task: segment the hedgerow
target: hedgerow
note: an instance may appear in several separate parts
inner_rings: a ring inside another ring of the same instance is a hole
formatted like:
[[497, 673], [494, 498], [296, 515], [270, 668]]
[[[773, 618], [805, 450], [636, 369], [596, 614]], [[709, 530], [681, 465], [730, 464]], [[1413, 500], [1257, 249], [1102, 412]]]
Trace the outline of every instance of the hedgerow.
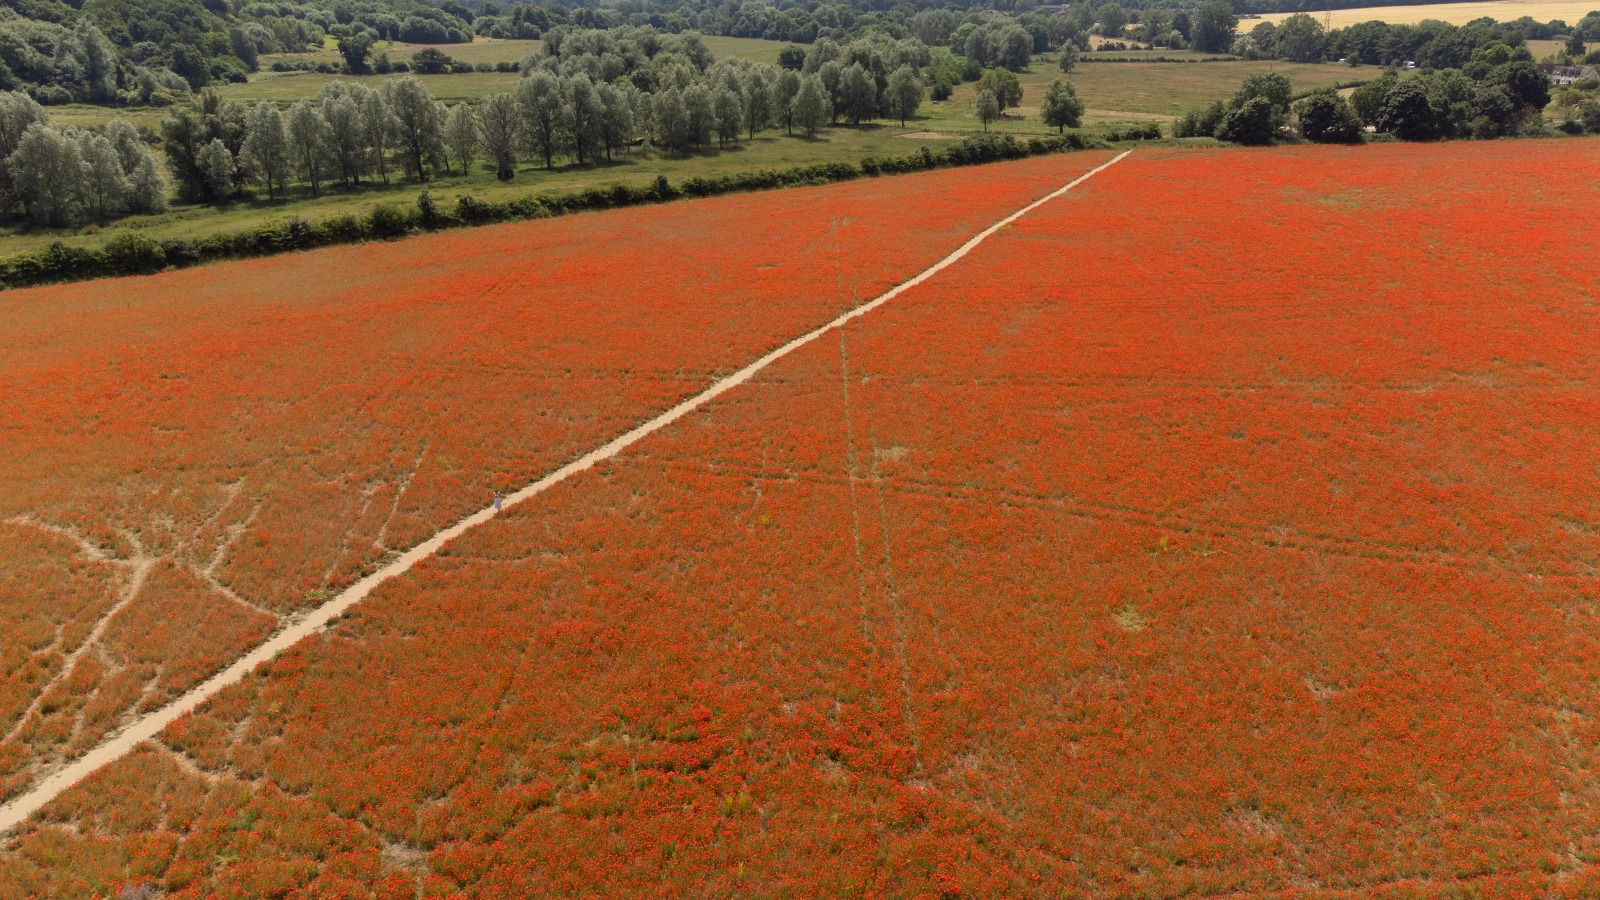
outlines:
[[923, 146], [916, 154], [865, 158], [858, 164], [838, 162], [782, 169], [766, 169], [713, 177], [694, 177], [673, 185], [664, 175], [645, 186], [614, 184], [562, 195], [529, 195], [501, 203], [463, 195], [448, 205], [424, 191], [413, 205], [380, 204], [361, 217], [347, 213], [314, 222], [297, 216], [241, 232], [216, 234], [196, 239], [155, 239], [132, 230], [117, 234], [102, 248], [80, 248], [56, 240], [41, 250], [0, 261], [0, 287], [8, 288], [102, 277], [141, 274], [229, 259], [257, 257], [363, 241], [396, 239], [415, 233], [734, 193], [840, 182], [860, 178], [969, 165], [1103, 146], [1099, 140], [1077, 133], [1018, 141], [1010, 135], [977, 134], [939, 152]]

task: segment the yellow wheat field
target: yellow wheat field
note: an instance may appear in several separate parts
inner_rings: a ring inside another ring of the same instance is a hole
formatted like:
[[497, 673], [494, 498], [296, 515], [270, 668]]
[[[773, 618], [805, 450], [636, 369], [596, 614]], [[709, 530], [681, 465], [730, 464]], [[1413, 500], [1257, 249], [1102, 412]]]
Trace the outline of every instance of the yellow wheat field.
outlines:
[[[1337, 28], [1372, 20], [1395, 24], [1414, 24], [1425, 19], [1441, 20], [1459, 25], [1480, 17], [1488, 16], [1500, 21], [1511, 21], [1528, 15], [1541, 22], [1557, 18], [1573, 24], [1591, 10], [1600, 10], [1600, 0], [1485, 0], [1485, 2], [1465, 2], [1399, 6], [1381, 6], [1336, 10], [1331, 11], [1331, 26]], [[1288, 13], [1260, 15], [1259, 19], [1243, 19], [1239, 25], [1240, 31], [1247, 31], [1260, 21], [1279, 22], [1288, 17]], [[1319, 21], [1328, 22], [1328, 13], [1313, 13]]]

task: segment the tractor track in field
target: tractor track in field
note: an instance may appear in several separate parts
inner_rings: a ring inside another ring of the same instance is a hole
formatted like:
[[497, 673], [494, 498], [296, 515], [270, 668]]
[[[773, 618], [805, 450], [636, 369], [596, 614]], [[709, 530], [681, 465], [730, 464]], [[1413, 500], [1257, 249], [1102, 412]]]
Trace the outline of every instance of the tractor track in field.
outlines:
[[[59, 795], [99, 769], [125, 755], [175, 721], [303, 639], [317, 634], [369, 595], [380, 584], [406, 572], [476, 526], [493, 519], [497, 512], [491, 504], [440, 530], [321, 605], [298, 615], [271, 637], [171, 703], [138, 718], [78, 758], [43, 777], [28, 790], [0, 806], [0, 834], [10, 832]], [[997, 221], [918, 274], [775, 349], [665, 411], [502, 499], [506, 508], [523, 502], [619, 453], [748, 380], [773, 363], [822, 336], [874, 310], [954, 264], [994, 234], [1043, 205], [1062, 196], [1131, 153], [1127, 150]]]
[[[1450, 569], [1470, 574], [1511, 576], [1538, 581], [1591, 584], [1600, 578], [1600, 571], [1594, 566], [1524, 565], [1512, 556], [1441, 546], [1424, 549], [1400, 541], [1316, 531], [1296, 526], [1272, 526], [1231, 518], [1208, 518], [1195, 514], [1163, 511], [1126, 503], [1089, 499], [1071, 493], [983, 484], [947, 479], [900, 477], [885, 481], [882, 490], [955, 503], [988, 503], [1059, 511], [1076, 518], [1169, 530], [1201, 538], [1213, 538], [1266, 549], [1312, 553], [1355, 559]], [[850, 479], [811, 469], [762, 469], [721, 462], [714, 465], [685, 460], [655, 458], [634, 463], [677, 473], [683, 476], [736, 477], [752, 484], [797, 482], [834, 487], [848, 486]]]

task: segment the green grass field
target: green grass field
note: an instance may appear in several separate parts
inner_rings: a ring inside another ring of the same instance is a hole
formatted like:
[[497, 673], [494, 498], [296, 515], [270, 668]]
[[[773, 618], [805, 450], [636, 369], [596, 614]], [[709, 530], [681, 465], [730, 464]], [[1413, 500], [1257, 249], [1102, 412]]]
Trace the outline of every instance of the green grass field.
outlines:
[[149, 107], [119, 108], [74, 104], [47, 108], [50, 124], [60, 128], [87, 128], [105, 125], [114, 118], [122, 118], [137, 127], [144, 126], [159, 134], [160, 122], [170, 114], [169, 110]]
[[[217, 90], [229, 99], [253, 102], [263, 100], [287, 103], [313, 95], [329, 82], [337, 80], [357, 81], [373, 86], [402, 75], [345, 76], [306, 72], [281, 72], [261, 71], [247, 83], [223, 85]], [[517, 73], [474, 73], [417, 76], [440, 101], [478, 100], [495, 93], [512, 90], [520, 77]], [[471, 44], [433, 45], [456, 59], [473, 63], [517, 62], [533, 53], [542, 42], [482, 39]], [[718, 58], [739, 57], [775, 64], [784, 43], [755, 39], [708, 37], [703, 42]], [[301, 62], [338, 62], [339, 56], [334, 50], [305, 54], [286, 54], [263, 58], [263, 70], [271, 69], [268, 60], [284, 59]], [[409, 60], [423, 45], [383, 42], [375, 46], [375, 52], [388, 52], [392, 60]]]
[[[264, 73], [243, 84], [220, 85], [217, 90], [227, 99], [254, 102], [263, 100], [288, 103], [314, 95], [325, 85], [334, 81], [358, 82], [373, 87], [404, 76], [390, 75], [348, 76], [305, 72]], [[416, 76], [438, 99], [448, 102], [463, 100], [478, 100], [495, 93], [512, 90], [520, 79], [517, 73], [472, 73]]]
[[1079, 55], [1080, 62], [1092, 63], [1103, 61], [1214, 61], [1236, 59], [1229, 54], [1223, 53], [1208, 53], [1190, 50], [1176, 50], [1168, 48], [1136, 48], [1125, 50], [1102, 51], [1097, 50]]
[[[195, 238], [216, 232], [235, 232], [296, 215], [311, 219], [363, 213], [379, 203], [412, 203], [424, 187], [446, 204], [465, 193], [487, 200], [504, 200], [531, 193], [562, 193], [611, 183], [646, 184], [661, 174], [677, 182], [694, 176], [713, 177], [744, 171], [913, 153], [922, 145], [936, 146], [984, 130], [975, 115], [975, 86], [966, 83], [947, 102], [927, 102], [914, 120], [829, 128], [812, 141], [770, 130], [750, 142], [682, 157], [635, 151], [607, 166], [560, 167], [550, 173], [525, 160], [512, 182], [502, 184], [487, 170], [435, 179], [424, 186], [410, 181], [338, 191], [313, 199], [304, 187], [293, 188], [289, 198], [274, 202], [242, 201], [223, 207], [177, 206], [162, 216], [132, 218], [116, 224], [139, 227], [156, 238]], [[1085, 128], [1093, 134], [1117, 124], [1169, 120], [1189, 109], [1229, 97], [1249, 73], [1277, 70], [1289, 76], [1297, 92], [1377, 72], [1340, 66], [1229, 60], [1206, 62], [1101, 62], [1081, 64], [1071, 77], [1087, 106]], [[249, 82], [219, 88], [228, 99], [287, 103], [313, 95], [330, 81], [345, 79], [375, 84], [396, 76], [368, 76], [358, 79], [323, 74], [263, 72]], [[1021, 106], [990, 126], [991, 131], [1025, 136], [1054, 133], [1037, 118], [1042, 92], [1059, 73], [1052, 56], [1040, 56], [1020, 78], [1025, 92]], [[514, 87], [519, 76], [512, 72], [422, 76], [423, 82], [443, 101], [475, 100]], [[76, 230], [0, 229], [0, 256], [36, 250], [56, 239], [91, 247], [104, 241], [111, 229], [93, 226]], [[74, 105], [51, 110], [56, 125], [99, 125], [115, 114], [156, 130], [167, 111], [156, 109], [112, 110]], [[735, 55], [774, 62], [782, 42], [707, 37], [706, 43], [719, 57]], [[525, 56], [530, 42], [482, 41], [469, 46], [487, 55]]]
[[749, 59], [753, 61], [777, 65], [779, 53], [789, 43], [759, 39], [707, 36], [702, 39], [704, 44], [717, 58], [734, 57]]
[[[1529, 40], [1525, 44], [1536, 60], [1541, 60], [1553, 54], [1563, 53], [1566, 44], [1565, 40]], [[1600, 43], [1590, 42], [1588, 49], [1600, 49]]]
[[[1175, 118], [1190, 109], [1200, 107], [1232, 95], [1249, 74], [1278, 71], [1288, 77], [1296, 93], [1375, 76], [1378, 69], [1353, 69], [1339, 64], [1306, 64], [1264, 60], [1238, 60], [1199, 62], [1111, 62], [1079, 63], [1070, 77], [1080, 97], [1086, 101], [1089, 121], [1134, 121]], [[1042, 97], [1050, 82], [1061, 76], [1053, 58], [1040, 57], [1030, 71], [1019, 76], [1024, 92], [1022, 104], [1013, 112], [1036, 118]], [[951, 102], [971, 106], [976, 96], [975, 84], [964, 84], [956, 90]]]
[[[430, 47], [439, 50], [454, 59], [475, 65], [481, 63], [518, 62], [539, 50], [543, 41], [533, 40], [508, 40], [479, 37], [469, 44], [413, 44], [396, 41], [379, 41], [372, 46], [373, 55], [385, 54], [393, 61], [410, 61], [415, 53]], [[323, 50], [301, 53], [264, 54], [260, 58], [260, 68], [267, 73], [278, 62], [295, 65], [327, 63], [337, 65], [342, 63], [343, 57], [337, 52], [335, 40], [330, 37], [325, 39]]]
[[[456, 60], [476, 65], [486, 63], [519, 62], [542, 48], [542, 40], [509, 40], [479, 37], [469, 44], [413, 44], [396, 41], [380, 41], [373, 45], [373, 55], [386, 54], [392, 62], [409, 61], [415, 53], [428, 48], [436, 49]], [[702, 41], [717, 57], [735, 56], [776, 65], [780, 51], [787, 43], [760, 39], [707, 36]], [[260, 57], [261, 77], [270, 76], [273, 64], [280, 62], [294, 66], [325, 63], [339, 65], [342, 59], [332, 38], [328, 38], [322, 50], [300, 53], [267, 54]]]

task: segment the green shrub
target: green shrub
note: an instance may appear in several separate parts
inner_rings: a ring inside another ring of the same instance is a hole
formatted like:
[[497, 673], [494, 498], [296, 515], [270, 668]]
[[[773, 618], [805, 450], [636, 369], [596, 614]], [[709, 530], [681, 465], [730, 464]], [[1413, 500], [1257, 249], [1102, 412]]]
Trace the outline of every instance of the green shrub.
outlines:
[[142, 274], [156, 272], [166, 267], [168, 260], [161, 244], [141, 231], [135, 230], [119, 230], [106, 242], [103, 252], [110, 271], [117, 274]]
[[644, 191], [637, 191], [619, 183], [609, 187], [611, 205], [618, 207], [629, 206], [649, 201], [650, 197], [649, 193]]
[[1215, 137], [1217, 130], [1227, 113], [1227, 107], [1220, 101], [1203, 110], [1191, 110], [1174, 123], [1173, 134], [1174, 138]]
[[947, 159], [954, 165], [968, 165], [1004, 159], [1017, 159], [1029, 154], [1026, 146], [1018, 144], [1012, 136], [985, 133], [967, 137], [946, 152]]
[[198, 264], [201, 260], [201, 256], [195, 244], [189, 241], [181, 239], [167, 239], [160, 242], [166, 267], [177, 268]]
[[373, 236], [386, 239], [400, 237], [410, 232], [413, 223], [411, 217], [400, 207], [390, 204], [380, 204], [371, 210], [368, 217], [370, 231]]
[[1271, 101], [1264, 97], [1251, 97], [1236, 109], [1230, 110], [1217, 128], [1216, 138], [1234, 143], [1259, 146], [1270, 144], [1274, 136], [1273, 109]]
[[102, 255], [96, 251], [69, 246], [60, 240], [52, 242], [38, 254], [38, 264], [44, 279], [50, 281], [67, 280], [78, 276], [82, 273], [99, 274], [101, 270]]
[[1319, 143], [1361, 143], [1364, 128], [1351, 105], [1333, 89], [1330, 88], [1312, 93], [1294, 106], [1302, 135], [1309, 140]]
[[523, 219], [543, 218], [551, 214], [541, 197], [528, 196], [514, 199], [507, 204], [509, 215], [514, 218]]
[[204, 236], [195, 243], [195, 248], [199, 257], [202, 261], [219, 259], [230, 257], [235, 254], [233, 235], [225, 233]]
[[244, 257], [259, 255], [267, 255], [292, 249], [287, 242], [287, 236], [281, 225], [266, 224], [235, 235], [230, 255]]
[[496, 209], [491, 204], [468, 195], [463, 195], [458, 198], [457, 216], [460, 220], [469, 224], [482, 224], [494, 221], [498, 218]]
[[609, 190], [599, 187], [591, 187], [581, 192], [575, 197], [571, 198], [577, 209], [600, 209], [607, 208], [613, 205], [613, 195]]
[[368, 236], [368, 231], [366, 225], [354, 216], [349, 214], [342, 214], [325, 220], [321, 224], [321, 229], [324, 240], [331, 244], [356, 242]]
[[294, 249], [305, 249], [317, 246], [322, 242], [322, 234], [319, 228], [300, 216], [296, 215], [290, 218], [283, 228], [283, 235], [282, 240], [285, 245]]
[[418, 222], [424, 230], [436, 230], [442, 227], [443, 222], [436, 204], [428, 191], [424, 191], [417, 197], [418, 217]]

